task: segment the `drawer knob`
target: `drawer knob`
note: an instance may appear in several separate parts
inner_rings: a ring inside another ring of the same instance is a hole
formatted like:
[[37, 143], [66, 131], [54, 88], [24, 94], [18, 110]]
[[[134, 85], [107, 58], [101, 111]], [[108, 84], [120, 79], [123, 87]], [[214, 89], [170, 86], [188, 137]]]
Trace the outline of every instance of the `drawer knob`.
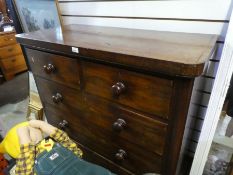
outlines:
[[68, 125], [68, 122], [66, 120], [62, 120], [58, 125], [60, 129], [64, 130]]
[[56, 94], [52, 96], [52, 99], [54, 103], [60, 103], [63, 99], [62, 95], [60, 93], [56, 93]]
[[122, 161], [126, 159], [127, 158], [127, 154], [126, 151], [122, 150], [124, 149], [119, 149], [117, 153], [116, 152], [115, 157], [118, 161]]
[[125, 122], [126, 121], [120, 118], [118, 119], [117, 120], [117, 121], [113, 123], [113, 129], [118, 132], [120, 132], [125, 128], [126, 128], [127, 123]]
[[47, 74], [49, 74], [55, 71], [55, 66], [52, 64], [48, 64], [43, 66], [44, 70]]
[[112, 86], [112, 92], [114, 96], [118, 96], [123, 93], [126, 89], [125, 85], [121, 82], [118, 82]]

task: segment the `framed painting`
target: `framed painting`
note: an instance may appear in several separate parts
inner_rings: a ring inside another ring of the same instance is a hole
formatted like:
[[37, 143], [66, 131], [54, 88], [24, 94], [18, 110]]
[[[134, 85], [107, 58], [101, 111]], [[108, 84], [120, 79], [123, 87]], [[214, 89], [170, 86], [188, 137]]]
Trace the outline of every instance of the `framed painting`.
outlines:
[[19, 17], [20, 21], [22, 27], [24, 32], [31, 32], [43, 29], [49, 29], [51, 28], [62, 27], [60, 18], [57, 0], [13, 0], [14, 5]]

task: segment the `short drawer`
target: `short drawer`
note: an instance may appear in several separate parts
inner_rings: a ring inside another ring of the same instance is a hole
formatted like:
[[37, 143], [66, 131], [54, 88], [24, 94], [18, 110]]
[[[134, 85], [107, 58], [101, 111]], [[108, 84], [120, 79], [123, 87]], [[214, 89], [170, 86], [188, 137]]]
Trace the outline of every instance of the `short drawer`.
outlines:
[[8, 71], [15, 73], [23, 71], [27, 69], [27, 68], [24, 57], [21, 53], [21, 55], [19, 55], [0, 60], [2, 69], [5, 69], [3, 70], [10, 72]]
[[55, 106], [55, 108], [60, 108], [68, 110], [72, 107], [78, 109], [82, 108], [84, 104], [82, 100], [82, 95], [81, 91], [67, 87], [58, 83], [53, 82], [39, 77], [35, 76], [35, 79], [40, 96], [40, 97], [44, 103], [45, 102], [51, 104]]
[[17, 55], [22, 54], [21, 48], [19, 44], [13, 44], [15, 45], [11, 45], [0, 48], [0, 59], [4, 59], [9, 57]]
[[[110, 140], [105, 138], [105, 135], [110, 133], [105, 128], [101, 128], [90, 126], [90, 122], [86, 121], [86, 117], [83, 117], [81, 112], [74, 112], [71, 108], [69, 112], [61, 112], [60, 110], [50, 106], [51, 105], [45, 105], [45, 110], [48, 122], [55, 126], [65, 126], [65, 124], [61, 121], [65, 120], [69, 123], [65, 130], [69, 135], [72, 138], [78, 142], [88, 147], [94, 151], [99, 154], [122, 167], [136, 174], [151, 173], [161, 173], [162, 163], [162, 157], [152, 153], [129, 142], [122, 140], [117, 140], [115, 136]], [[121, 150], [125, 151], [126, 155], [121, 155]], [[117, 156], [122, 156], [122, 160], [120, 157]]]
[[12, 34], [0, 35], [0, 47], [10, 45], [18, 43], [16, 42], [15, 33]]
[[146, 75], [134, 72], [103, 65], [87, 62], [83, 62], [84, 87], [85, 91], [98, 96], [103, 97], [110, 100], [133, 108], [137, 110], [156, 115], [164, 118], [168, 118], [170, 103], [172, 94], [173, 82], [172, 80], [153, 76]]
[[73, 88], [79, 89], [80, 81], [79, 72], [80, 70], [79, 65], [77, 59], [74, 59], [63, 56], [53, 54], [35, 50], [29, 49], [25, 49], [29, 63], [33, 73], [36, 75], [43, 77], [47, 79], [52, 80]]

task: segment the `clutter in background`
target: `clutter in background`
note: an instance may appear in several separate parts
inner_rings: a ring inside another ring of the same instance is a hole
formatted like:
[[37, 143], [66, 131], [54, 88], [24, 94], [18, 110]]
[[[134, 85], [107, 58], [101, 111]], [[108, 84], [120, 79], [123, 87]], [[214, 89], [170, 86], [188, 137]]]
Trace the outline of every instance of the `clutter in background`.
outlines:
[[0, 175], [4, 175], [3, 170], [8, 166], [8, 162], [7, 161], [4, 157], [3, 154], [0, 154]]
[[228, 175], [230, 171], [233, 157], [233, 137], [232, 132], [233, 128], [232, 126], [233, 118], [227, 115], [225, 111], [222, 111], [218, 124], [213, 141], [204, 170], [203, 175]]
[[232, 155], [233, 151], [231, 149], [218, 144], [213, 143], [211, 147], [205, 167], [203, 174], [204, 175], [227, 175], [227, 174], [229, 167], [229, 163], [231, 160]]

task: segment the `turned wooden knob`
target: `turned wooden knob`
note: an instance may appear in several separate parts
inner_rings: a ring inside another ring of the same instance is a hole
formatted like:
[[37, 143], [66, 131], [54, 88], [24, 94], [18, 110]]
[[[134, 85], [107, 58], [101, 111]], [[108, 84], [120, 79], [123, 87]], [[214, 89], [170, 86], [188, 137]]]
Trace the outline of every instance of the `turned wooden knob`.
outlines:
[[113, 123], [113, 129], [118, 132], [122, 131], [126, 126], [127, 125], [125, 121], [126, 120], [124, 120], [120, 118], [118, 119], [117, 120], [117, 121]]
[[65, 120], [63, 120], [58, 124], [59, 128], [63, 130], [64, 129], [68, 126], [68, 122]]
[[44, 70], [47, 74], [49, 74], [55, 71], [55, 66], [52, 64], [48, 64], [43, 66]]
[[126, 89], [125, 85], [121, 82], [118, 82], [112, 86], [112, 92], [114, 96], [118, 96], [123, 93]]
[[63, 99], [62, 95], [60, 93], [56, 93], [56, 94], [52, 96], [52, 99], [54, 103], [60, 103]]
[[115, 157], [118, 161], [122, 161], [126, 159], [127, 155], [126, 151], [122, 150], [124, 149], [119, 149], [117, 153], [116, 152]]

